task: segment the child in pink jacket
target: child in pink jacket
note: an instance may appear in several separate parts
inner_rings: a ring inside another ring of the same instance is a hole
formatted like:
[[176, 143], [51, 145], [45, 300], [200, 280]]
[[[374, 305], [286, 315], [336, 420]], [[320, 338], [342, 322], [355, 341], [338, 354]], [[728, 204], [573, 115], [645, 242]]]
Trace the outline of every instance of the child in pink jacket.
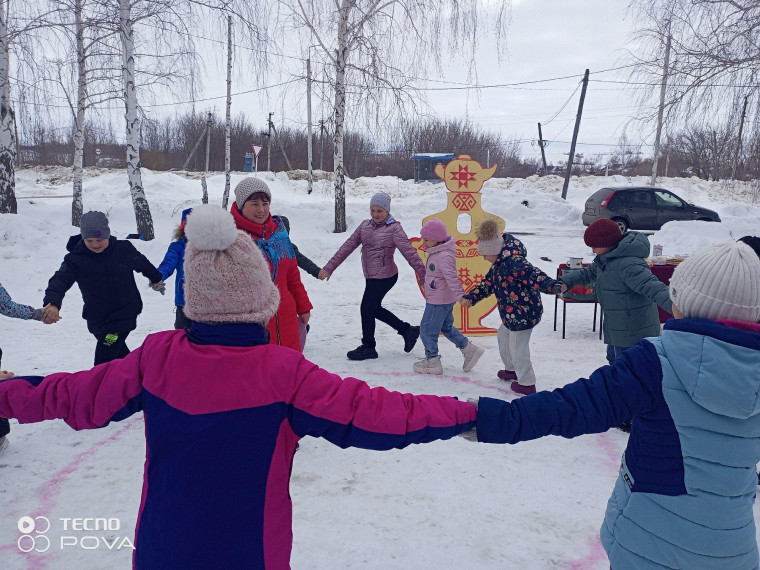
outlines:
[[374, 388], [355, 378], [341, 378], [306, 360], [299, 351], [269, 343], [266, 324], [278, 309], [280, 295], [261, 252], [247, 234], [238, 231], [231, 215], [215, 205], [200, 205], [187, 218], [185, 263], [185, 313], [192, 322], [189, 329], [154, 333], [127, 356], [78, 373], [56, 373], [45, 377], [18, 377], [0, 381], [0, 414], [27, 423], [60, 417], [76, 430], [98, 428], [143, 411], [145, 424], [146, 456], [144, 483], [136, 531], [134, 565], [138, 570], [207, 568], [280, 570], [289, 568], [292, 539], [292, 509], [289, 484], [297, 442], [305, 436], [322, 437], [338, 446], [383, 450], [448, 438], [474, 427], [477, 411], [472, 404], [449, 397], [419, 396]]
[[324, 267], [324, 271], [330, 276], [345, 259], [360, 245], [362, 264], [366, 285], [360, 308], [362, 331], [361, 345], [347, 353], [347, 358], [354, 360], [376, 359], [375, 321], [378, 320], [392, 327], [404, 340], [404, 351], [408, 353], [412, 350], [420, 334], [419, 328], [403, 321], [381, 304], [385, 296], [395, 284], [398, 278], [398, 269], [394, 261], [394, 253], [397, 248], [419, 276], [420, 280], [424, 280], [425, 270], [424, 265], [411, 244], [401, 225], [390, 213], [391, 197], [387, 193], [379, 192], [370, 199], [370, 212], [371, 218], [362, 222]]
[[464, 357], [463, 369], [466, 373], [473, 368], [484, 352], [484, 349], [473, 344], [454, 326], [453, 307], [456, 301], [460, 301], [465, 294], [456, 268], [456, 244], [447, 233], [445, 225], [439, 218], [433, 218], [424, 225], [421, 231], [427, 259], [425, 277], [425, 289], [426, 305], [420, 328], [420, 334], [425, 350], [425, 358], [414, 363], [414, 371], [423, 374], [442, 374], [441, 357], [438, 353], [438, 338], [441, 333], [461, 350]]

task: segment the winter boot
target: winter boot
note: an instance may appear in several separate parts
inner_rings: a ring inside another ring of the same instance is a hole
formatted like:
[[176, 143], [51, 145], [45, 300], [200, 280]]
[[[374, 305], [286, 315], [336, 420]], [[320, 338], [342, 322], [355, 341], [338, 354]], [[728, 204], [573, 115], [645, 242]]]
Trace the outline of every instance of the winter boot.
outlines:
[[469, 372], [473, 368], [484, 353], [484, 349], [475, 345], [470, 341], [461, 351], [464, 357], [463, 368], [464, 372]]
[[419, 337], [420, 333], [420, 326], [415, 326], [408, 325], [398, 333], [404, 338], [404, 352], [409, 353], [414, 347]]
[[499, 370], [497, 374], [498, 378], [504, 381], [512, 381], [517, 380], [517, 376], [515, 371], [505, 369], [503, 370]]
[[510, 388], [515, 392], [521, 395], [526, 395], [535, 394], [536, 390], [535, 385], [526, 386], [522, 385], [517, 381], [511, 382]]
[[377, 359], [378, 355], [374, 347], [369, 346], [365, 345], [361, 345], [353, 350], [348, 352], [347, 355], [348, 359], [357, 361], [371, 359]]
[[422, 359], [414, 363], [413, 368], [416, 373], [423, 374], [430, 374], [441, 375], [443, 371], [440, 354], [434, 357]]

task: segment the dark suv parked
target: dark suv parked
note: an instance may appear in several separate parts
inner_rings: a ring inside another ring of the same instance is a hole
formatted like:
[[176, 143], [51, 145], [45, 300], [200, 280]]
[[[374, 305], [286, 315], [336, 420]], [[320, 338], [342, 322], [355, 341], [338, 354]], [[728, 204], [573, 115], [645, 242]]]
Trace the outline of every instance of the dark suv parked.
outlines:
[[714, 211], [690, 204], [668, 190], [650, 187], [609, 187], [598, 190], [586, 201], [582, 221], [587, 226], [600, 217], [609, 218], [617, 222], [623, 232], [629, 229], [650, 230], [659, 230], [666, 222], [681, 220], [699, 220], [720, 222], [719, 215]]

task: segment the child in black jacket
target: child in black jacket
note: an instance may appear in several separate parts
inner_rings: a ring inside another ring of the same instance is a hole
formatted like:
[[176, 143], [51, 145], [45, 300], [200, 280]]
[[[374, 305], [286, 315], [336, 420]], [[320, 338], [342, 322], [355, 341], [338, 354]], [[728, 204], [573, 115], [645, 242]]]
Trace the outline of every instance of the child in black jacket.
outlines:
[[81, 236], [72, 236], [67, 245], [68, 253], [59, 269], [52, 277], [45, 292], [43, 316], [46, 321], [57, 319], [64, 295], [75, 282], [79, 285], [84, 304], [82, 316], [87, 322], [88, 329], [97, 339], [94, 363], [96, 365], [126, 356], [130, 352], [125, 342], [127, 335], [136, 328], [136, 320], [142, 309], [142, 301], [134, 279], [134, 271], [140, 272], [150, 280], [152, 288], [164, 294], [165, 286], [160, 272], [130, 242], [117, 239], [111, 236], [107, 218], [103, 212], [92, 211], [84, 214], [81, 219]]

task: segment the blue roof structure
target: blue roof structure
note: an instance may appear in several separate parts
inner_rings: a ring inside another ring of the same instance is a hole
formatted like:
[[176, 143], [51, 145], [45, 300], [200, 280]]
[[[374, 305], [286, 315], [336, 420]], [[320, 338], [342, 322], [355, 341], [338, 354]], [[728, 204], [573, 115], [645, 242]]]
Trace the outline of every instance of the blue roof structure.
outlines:
[[449, 160], [453, 159], [455, 155], [452, 153], [417, 153], [412, 156], [412, 159], [427, 159], [431, 160], [438, 159]]

